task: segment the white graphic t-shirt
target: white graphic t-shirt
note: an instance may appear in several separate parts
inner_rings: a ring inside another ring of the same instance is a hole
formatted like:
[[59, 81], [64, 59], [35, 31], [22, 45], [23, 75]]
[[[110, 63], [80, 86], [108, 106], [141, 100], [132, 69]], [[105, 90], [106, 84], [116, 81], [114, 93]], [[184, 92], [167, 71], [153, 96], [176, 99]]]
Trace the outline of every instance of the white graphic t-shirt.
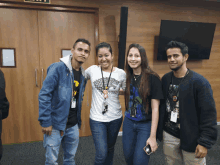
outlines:
[[85, 74], [86, 72], [86, 78], [91, 80], [92, 88], [92, 102], [90, 112], [90, 118], [93, 120], [103, 122], [108, 122], [121, 118], [122, 116], [121, 106], [119, 100], [119, 90], [121, 89], [125, 90], [126, 84], [126, 73], [121, 69], [117, 68], [113, 71], [109, 80], [110, 73], [108, 72], [103, 71], [104, 85], [107, 86], [108, 81], [109, 79], [108, 90], [108, 97], [106, 101], [108, 105], [108, 110], [104, 115], [102, 114], [103, 108], [104, 97], [103, 90], [103, 83], [101, 69], [100, 67], [96, 65], [92, 65], [92, 66], [87, 69], [86, 68]]

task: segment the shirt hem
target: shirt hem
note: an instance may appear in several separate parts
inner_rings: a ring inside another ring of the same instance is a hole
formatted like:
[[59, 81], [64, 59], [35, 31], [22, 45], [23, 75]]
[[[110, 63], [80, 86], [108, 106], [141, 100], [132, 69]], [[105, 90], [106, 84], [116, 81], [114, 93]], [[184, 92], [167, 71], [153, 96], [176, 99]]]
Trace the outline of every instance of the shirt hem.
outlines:
[[121, 114], [120, 116], [113, 118], [110, 120], [106, 120], [105, 118], [105, 120], [94, 118], [90, 116], [90, 119], [95, 120], [93, 121], [104, 122], [110, 122], [114, 120], [120, 119], [122, 116]]

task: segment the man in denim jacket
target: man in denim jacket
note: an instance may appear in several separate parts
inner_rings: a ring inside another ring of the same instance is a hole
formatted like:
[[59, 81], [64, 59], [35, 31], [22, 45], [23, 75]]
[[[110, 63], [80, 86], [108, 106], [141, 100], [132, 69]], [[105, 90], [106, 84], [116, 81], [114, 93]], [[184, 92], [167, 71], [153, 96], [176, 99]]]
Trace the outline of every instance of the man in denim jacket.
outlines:
[[44, 135], [44, 140], [43, 145], [46, 150], [46, 158], [45, 165], [53, 164], [54, 165], [58, 165], [57, 161], [61, 142], [64, 152], [63, 165], [75, 165], [74, 157], [78, 146], [79, 140], [79, 129], [81, 125], [81, 109], [82, 103], [86, 82], [84, 70], [81, 66], [87, 59], [90, 53], [90, 42], [84, 39], [78, 39], [74, 44], [71, 50], [72, 55], [70, 55], [60, 59], [60, 62], [54, 63], [48, 67], [47, 75], [44, 81], [43, 86], [39, 94], [39, 117], [38, 119], [42, 127], [42, 131]]

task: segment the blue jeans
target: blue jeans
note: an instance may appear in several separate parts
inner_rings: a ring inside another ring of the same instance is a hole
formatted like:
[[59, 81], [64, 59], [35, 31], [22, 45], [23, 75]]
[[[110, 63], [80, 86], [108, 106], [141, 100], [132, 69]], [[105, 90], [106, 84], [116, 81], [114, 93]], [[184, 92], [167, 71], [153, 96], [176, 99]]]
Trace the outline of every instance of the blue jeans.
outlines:
[[145, 153], [143, 149], [146, 145], [146, 141], [147, 141], [150, 135], [151, 127], [151, 121], [145, 122], [140, 122], [131, 120], [126, 117], [125, 118], [123, 124], [123, 135], [122, 139], [123, 145], [123, 150], [125, 158], [127, 165], [148, 165], [149, 160], [150, 156]]
[[74, 159], [76, 151], [78, 146], [79, 140], [79, 133], [78, 124], [76, 124], [76, 125], [65, 130], [63, 136], [60, 135], [60, 130], [58, 130], [52, 129], [51, 135], [48, 135], [44, 134], [44, 138], [43, 145], [46, 150], [46, 155], [45, 153], [46, 158], [45, 165], [58, 165], [57, 161], [59, 152], [60, 145], [62, 142], [62, 147], [64, 152], [63, 163], [63, 165], [75, 165], [75, 161]]
[[114, 146], [115, 145], [119, 130], [121, 126], [122, 122], [122, 118], [118, 119], [117, 119], [110, 122], [101, 122], [90, 119], [90, 126], [93, 137], [94, 142], [96, 151], [95, 161], [95, 165], [111, 165], [113, 164]]

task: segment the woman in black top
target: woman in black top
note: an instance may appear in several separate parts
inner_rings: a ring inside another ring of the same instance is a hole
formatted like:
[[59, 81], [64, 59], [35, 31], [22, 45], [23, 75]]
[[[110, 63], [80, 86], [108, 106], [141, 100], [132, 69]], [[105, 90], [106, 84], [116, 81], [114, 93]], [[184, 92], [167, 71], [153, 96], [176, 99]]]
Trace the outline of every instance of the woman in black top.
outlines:
[[131, 44], [128, 49], [126, 65], [126, 80], [125, 103], [126, 107], [124, 123], [123, 124], [123, 148], [125, 159], [128, 165], [147, 165], [149, 161], [150, 156], [146, 154], [143, 148], [148, 144], [151, 148], [152, 152], [155, 152], [158, 147], [156, 141], [156, 136], [159, 114], [159, 109], [160, 99], [164, 99], [163, 98], [161, 83], [160, 79], [157, 73], [151, 70], [148, 64], [146, 53], [144, 48], [138, 44]]

